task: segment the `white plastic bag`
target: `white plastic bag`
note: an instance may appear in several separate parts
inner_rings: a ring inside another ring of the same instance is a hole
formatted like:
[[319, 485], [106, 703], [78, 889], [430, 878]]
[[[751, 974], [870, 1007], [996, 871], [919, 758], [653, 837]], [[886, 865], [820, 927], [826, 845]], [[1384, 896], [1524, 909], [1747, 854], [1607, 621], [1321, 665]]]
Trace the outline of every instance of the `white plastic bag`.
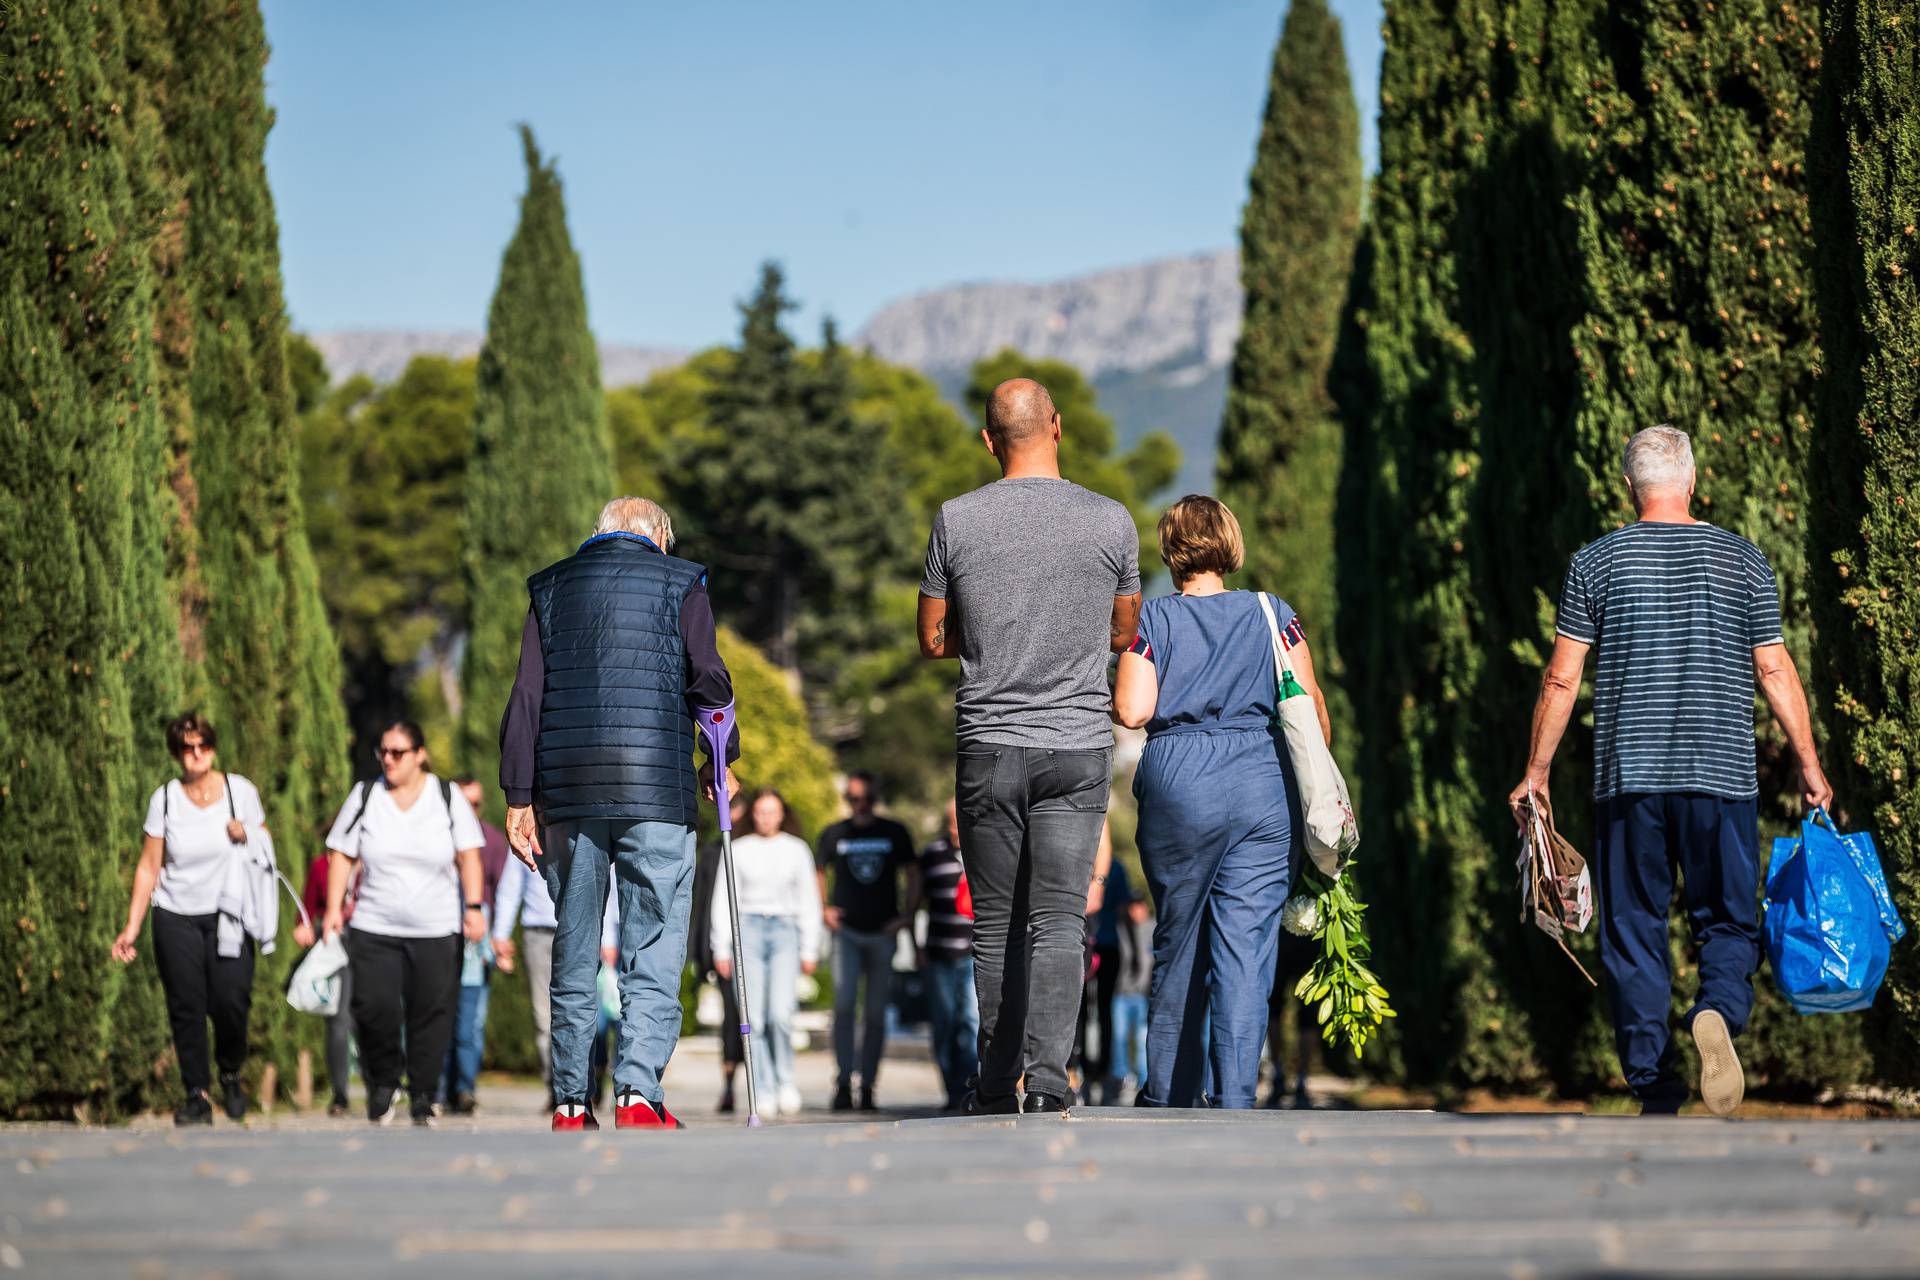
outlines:
[[287, 989], [287, 1000], [296, 1010], [330, 1018], [341, 1011], [341, 974], [349, 963], [346, 950], [340, 937], [335, 935], [321, 940], [307, 952], [293, 973]]
[[1358, 829], [1347, 786], [1323, 736], [1314, 699], [1303, 692], [1287, 697], [1288, 686], [1298, 686], [1269, 596], [1256, 592], [1269, 629], [1277, 686], [1277, 709], [1305, 821], [1308, 853], [1318, 870], [1335, 880], [1360, 843]]

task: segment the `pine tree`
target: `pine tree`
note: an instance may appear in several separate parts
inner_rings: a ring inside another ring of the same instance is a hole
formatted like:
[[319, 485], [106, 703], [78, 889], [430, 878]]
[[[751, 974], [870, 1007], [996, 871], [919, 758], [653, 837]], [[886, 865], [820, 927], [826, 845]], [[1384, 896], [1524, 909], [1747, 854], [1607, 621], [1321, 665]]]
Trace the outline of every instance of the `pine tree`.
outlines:
[[166, 1031], [148, 969], [112, 963], [107, 950], [124, 917], [127, 883], [160, 750], [156, 710], [178, 695], [176, 637], [157, 604], [165, 559], [160, 512], [163, 428], [155, 395], [155, 290], [148, 257], [158, 223], [151, 86], [141, 79], [134, 17], [112, 0], [8, 12], [0, 23], [0, 57], [12, 86], [8, 148], [0, 163], [0, 271], [5, 277], [0, 331], [0, 548], [7, 622], [0, 636], [0, 841], [11, 852], [0, 870], [0, 1024], [6, 1026], [8, 1071], [0, 1076], [0, 1115], [57, 1117], [113, 1115], [144, 1106], [165, 1055]]
[[1335, 636], [1334, 489], [1341, 465], [1340, 427], [1327, 389], [1327, 377], [1359, 228], [1362, 188], [1358, 119], [1338, 20], [1321, 0], [1293, 0], [1275, 50], [1267, 102], [1241, 226], [1241, 278], [1246, 299], [1231, 371], [1218, 460], [1219, 494], [1239, 517], [1248, 548], [1244, 579], [1249, 587], [1282, 593], [1306, 619], [1343, 753], [1349, 748], [1351, 722]]
[[[528, 178], [518, 226], [505, 252], [477, 368], [471, 456], [467, 470], [464, 562], [470, 625], [462, 672], [456, 768], [487, 781], [497, 776], [499, 721], [511, 688], [527, 606], [526, 579], [530, 574], [568, 554], [589, 534], [600, 507], [615, 494], [611, 442], [579, 263], [567, 229], [561, 183], [553, 165], [543, 159], [530, 128], [520, 127]], [[489, 808], [500, 817], [498, 790], [489, 787]]]
[[[1821, 338], [1826, 367], [1811, 457], [1812, 554], [1808, 585], [1819, 627], [1816, 668], [1828, 705], [1828, 766], [1844, 818], [1873, 832], [1900, 909], [1911, 928], [1920, 920], [1920, 794], [1913, 779], [1920, 751], [1920, 419], [1920, 107], [1920, 30], [1911, 5], [1883, 0], [1831, 0], [1822, 7], [1822, 73], [1810, 159]], [[1910, 1085], [1920, 1081], [1920, 963], [1911, 940], [1894, 949], [1886, 987], [1872, 1018], [1880, 1078]]]

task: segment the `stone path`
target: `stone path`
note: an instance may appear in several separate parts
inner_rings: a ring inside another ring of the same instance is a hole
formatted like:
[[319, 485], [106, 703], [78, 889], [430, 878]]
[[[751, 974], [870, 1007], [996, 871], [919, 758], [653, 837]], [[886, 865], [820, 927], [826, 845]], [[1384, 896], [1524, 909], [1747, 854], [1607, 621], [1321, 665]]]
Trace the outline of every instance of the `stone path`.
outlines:
[[[1234, 1277], [1311, 1276], [1912, 1275], [1920, 1270], [1920, 1124], [1898, 1121], [1798, 1122], [1361, 1112], [1156, 1113], [1086, 1108], [1067, 1120], [924, 1118], [938, 1094], [931, 1067], [910, 1057], [889, 1058], [881, 1085], [899, 1109], [874, 1118], [816, 1111], [754, 1131], [710, 1112], [717, 1072], [710, 1041], [694, 1041], [679, 1056], [669, 1088], [695, 1126], [683, 1133], [547, 1134], [536, 1086], [490, 1083], [480, 1117], [425, 1131], [287, 1114], [185, 1133], [154, 1122], [117, 1130], [43, 1126], [0, 1127], [0, 1270], [47, 1276], [282, 1276], [350, 1280], [400, 1273], [473, 1277], [626, 1274], [843, 1280], [857, 1276]], [[824, 1055], [801, 1056], [802, 1087], [817, 1108], [832, 1083]]]

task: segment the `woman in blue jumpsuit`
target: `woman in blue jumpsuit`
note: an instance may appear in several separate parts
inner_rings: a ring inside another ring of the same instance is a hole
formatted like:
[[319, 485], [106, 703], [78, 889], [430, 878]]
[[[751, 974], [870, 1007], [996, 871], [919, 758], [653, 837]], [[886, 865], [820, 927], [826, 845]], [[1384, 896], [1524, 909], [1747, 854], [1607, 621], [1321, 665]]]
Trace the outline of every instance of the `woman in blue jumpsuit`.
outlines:
[[[1276, 676], [1267, 619], [1255, 592], [1225, 590], [1223, 576], [1240, 568], [1245, 554], [1238, 522], [1221, 502], [1197, 494], [1179, 500], [1159, 522], [1160, 549], [1177, 593], [1146, 602], [1135, 644], [1120, 660], [1113, 718], [1150, 735], [1134, 781], [1139, 807], [1137, 842], [1157, 912], [1147, 1034], [1147, 1077], [1138, 1097], [1141, 1105], [1253, 1107], [1274, 975], [1278, 920], [1303, 851], [1297, 800], [1283, 742], [1275, 732]], [[1299, 621], [1285, 602], [1269, 597], [1298, 680], [1319, 708], [1323, 732], [1328, 720]]]

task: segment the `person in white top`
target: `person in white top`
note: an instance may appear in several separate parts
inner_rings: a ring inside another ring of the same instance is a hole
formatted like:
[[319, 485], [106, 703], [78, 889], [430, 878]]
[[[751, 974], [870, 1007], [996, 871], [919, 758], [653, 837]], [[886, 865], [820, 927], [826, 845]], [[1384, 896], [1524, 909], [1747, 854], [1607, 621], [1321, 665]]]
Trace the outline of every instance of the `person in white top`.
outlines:
[[247, 778], [214, 769], [217, 736], [211, 722], [190, 711], [168, 724], [167, 743], [183, 774], [152, 793], [126, 923], [112, 945], [112, 957], [125, 964], [135, 960], [141, 929], [152, 906], [154, 950], [187, 1099], [173, 1116], [177, 1125], [211, 1124], [208, 1019], [212, 1019], [226, 1113], [235, 1120], [243, 1118], [248, 1105], [240, 1073], [245, 1063], [255, 955], [254, 939], [243, 936], [238, 956], [220, 957], [217, 945], [218, 904], [229, 866], [247, 843], [249, 828], [266, 829], [266, 819], [259, 793]]
[[[803, 1104], [795, 1079], [792, 1036], [799, 973], [812, 974], [817, 964], [823, 915], [812, 853], [797, 833], [787, 803], [778, 791], [768, 788], [755, 793], [751, 807], [752, 833], [735, 838], [733, 846], [749, 1012], [761, 1032], [752, 1061], [755, 1090], [767, 1114], [798, 1114]], [[714, 968], [723, 983], [732, 979], [734, 958], [728, 887], [723, 874], [715, 887], [709, 922]]]
[[422, 731], [412, 721], [391, 724], [381, 735], [379, 754], [383, 777], [355, 785], [326, 840], [331, 856], [324, 935], [333, 937], [344, 929], [344, 897], [357, 861], [360, 872], [351, 929], [344, 936], [352, 970], [353, 1014], [368, 1090], [368, 1117], [378, 1125], [391, 1120], [393, 1098], [401, 1082], [403, 1043], [411, 1114], [417, 1126], [433, 1123], [433, 1097], [451, 1038], [464, 939], [478, 942], [487, 936], [480, 851], [484, 837], [472, 808], [460, 791], [431, 773]]

